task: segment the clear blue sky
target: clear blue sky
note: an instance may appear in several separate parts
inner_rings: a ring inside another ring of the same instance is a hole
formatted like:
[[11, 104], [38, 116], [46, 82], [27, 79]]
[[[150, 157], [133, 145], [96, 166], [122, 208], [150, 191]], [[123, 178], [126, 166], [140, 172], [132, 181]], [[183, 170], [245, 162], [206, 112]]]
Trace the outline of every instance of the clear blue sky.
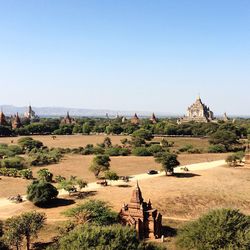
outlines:
[[26, 105], [30, 102], [35, 106], [58, 106], [123, 110], [139, 110], [184, 113], [187, 106], [193, 102], [198, 93], [216, 114], [226, 111], [230, 114], [250, 115], [250, 0], [104, 0], [29, 0], [0, 0], [0, 104]]

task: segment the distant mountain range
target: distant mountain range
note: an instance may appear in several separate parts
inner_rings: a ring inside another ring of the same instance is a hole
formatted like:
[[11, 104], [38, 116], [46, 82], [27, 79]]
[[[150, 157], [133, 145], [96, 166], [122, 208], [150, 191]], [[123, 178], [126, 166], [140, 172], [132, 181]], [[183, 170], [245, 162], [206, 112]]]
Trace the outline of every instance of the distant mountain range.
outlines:
[[[32, 107], [32, 108], [38, 116], [43, 117], [61, 117], [66, 115], [67, 111], [69, 112], [71, 116], [88, 117], [106, 117], [107, 113], [110, 118], [118, 116], [116, 115], [130, 117], [134, 115], [135, 112], [139, 115], [138, 116], [144, 117], [148, 117], [152, 115], [152, 112], [147, 111], [128, 111], [112, 110], [108, 110], [102, 109], [104, 110], [94, 109], [73, 108], [59, 107]], [[21, 117], [28, 109], [28, 107], [18, 107], [10, 105], [0, 105], [0, 107], [3, 111], [5, 115], [9, 116], [14, 114], [18, 112]], [[172, 113], [170, 113], [156, 112], [156, 116], [161, 117], [176, 117], [180, 115]]]

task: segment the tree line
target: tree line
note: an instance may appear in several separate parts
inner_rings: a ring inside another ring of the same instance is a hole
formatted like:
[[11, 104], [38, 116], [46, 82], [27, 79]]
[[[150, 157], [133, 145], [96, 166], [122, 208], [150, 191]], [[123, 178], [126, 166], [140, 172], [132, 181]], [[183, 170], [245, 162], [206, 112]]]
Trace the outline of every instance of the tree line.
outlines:
[[46, 118], [41, 118], [39, 121], [28, 124], [23, 124], [22, 128], [13, 129], [9, 126], [0, 126], [0, 136], [30, 135], [39, 134], [53, 134], [58, 135], [83, 134], [97, 134], [102, 133], [119, 135], [124, 134], [129, 135], [141, 128], [148, 130], [153, 134], [159, 135], [180, 136], [197, 136], [195, 137], [209, 136], [219, 130], [233, 131], [238, 138], [246, 137], [250, 132], [250, 119], [236, 119], [235, 122], [226, 122], [220, 121], [217, 123], [198, 123], [192, 122], [180, 124], [177, 124], [176, 119], [159, 119], [158, 122], [154, 124], [147, 119], [141, 119], [139, 124], [132, 124], [129, 119], [125, 121], [120, 118], [115, 119], [93, 118], [77, 118], [75, 124], [61, 124], [60, 119]]

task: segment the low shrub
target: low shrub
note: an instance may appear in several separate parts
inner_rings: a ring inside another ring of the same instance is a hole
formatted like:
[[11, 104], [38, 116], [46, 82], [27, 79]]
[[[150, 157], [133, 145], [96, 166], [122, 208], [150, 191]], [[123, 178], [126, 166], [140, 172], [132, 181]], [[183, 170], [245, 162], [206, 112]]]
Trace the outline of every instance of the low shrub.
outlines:
[[185, 145], [178, 150], [181, 152], [187, 152], [193, 149], [194, 148], [193, 145], [189, 144], [187, 144]]
[[217, 145], [210, 145], [208, 148], [208, 153], [222, 153], [226, 152], [226, 149], [224, 145], [220, 144], [215, 144]]
[[162, 146], [158, 144], [154, 144], [150, 145], [147, 149], [152, 155], [156, 154], [160, 152], [163, 152], [164, 151]]
[[45, 169], [40, 169], [37, 173], [39, 180], [47, 182], [52, 182], [53, 176], [53, 175], [48, 169], [44, 168]]
[[9, 157], [1, 160], [1, 167], [6, 168], [12, 168], [21, 169], [25, 167], [25, 162], [23, 158], [18, 156], [14, 156], [16, 157]]
[[108, 148], [105, 150], [105, 154], [109, 155], [110, 156], [126, 156], [130, 154], [130, 150], [126, 148], [123, 148], [119, 146], [115, 146], [117, 147], [112, 147]]
[[226, 161], [227, 162], [229, 166], [233, 166], [234, 167], [240, 164], [240, 162], [241, 164], [244, 156], [244, 152], [242, 151], [238, 151], [240, 152], [237, 152], [231, 155], [227, 156]]
[[146, 147], [137, 147], [133, 149], [132, 150], [132, 154], [136, 156], [152, 156], [152, 153], [150, 152], [149, 151]]
[[0, 168], [0, 175], [4, 176], [13, 177], [21, 177], [27, 179], [31, 179], [33, 178], [32, 171], [31, 169], [25, 169], [19, 170], [12, 168]]
[[192, 148], [188, 150], [187, 153], [192, 154], [201, 154], [202, 153], [202, 149], [194, 148]]
[[29, 162], [31, 166], [40, 166], [52, 164], [58, 163], [63, 156], [63, 155], [59, 149], [50, 149], [52, 150], [46, 149], [41, 149], [37, 150], [32, 150], [29, 154]]
[[18, 145], [23, 149], [21, 150], [30, 151], [35, 148], [38, 149], [43, 147], [43, 143], [41, 141], [35, 140], [31, 137], [23, 137], [18, 140]]

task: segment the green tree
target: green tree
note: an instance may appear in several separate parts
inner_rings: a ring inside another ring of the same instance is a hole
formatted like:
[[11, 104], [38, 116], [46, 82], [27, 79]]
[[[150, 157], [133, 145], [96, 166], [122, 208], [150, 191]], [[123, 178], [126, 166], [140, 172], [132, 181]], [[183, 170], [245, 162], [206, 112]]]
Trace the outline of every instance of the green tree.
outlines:
[[242, 250], [248, 250], [250, 245], [250, 217], [243, 214], [236, 210], [226, 209], [219, 209], [210, 212], [199, 219], [195, 221], [190, 222], [186, 224], [180, 229], [178, 233], [177, 244], [181, 247], [186, 250], [192, 249], [203, 250], [223, 250], [227, 249]]
[[104, 172], [105, 176], [105, 179], [112, 180], [110, 181], [115, 181], [119, 179], [119, 177], [116, 172], [112, 171], [106, 171]]
[[71, 231], [61, 238], [59, 240], [58, 245], [51, 249], [70, 250], [87, 249], [91, 250], [98, 249], [121, 250], [138, 250], [139, 242], [136, 236], [135, 230], [131, 227], [124, 227], [120, 225], [105, 226], [101, 226], [93, 225], [87, 223], [77, 227]]
[[5, 227], [6, 227], [4, 237], [7, 243], [16, 247], [18, 250], [24, 238], [26, 239], [26, 249], [28, 250], [30, 249], [31, 239], [32, 235], [33, 237], [37, 236], [38, 231], [43, 227], [45, 222], [46, 218], [44, 213], [32, 212], [28, 212], [21, 214], [22, 215], [12, 217], [6, 220]]
[[136, 147], [132, 149], [132, 154], [136, 156], [150, 156], [153, 154], [145, 147]]
[[160, 153], [155, 155], [155, 161], [161, 164], [163, 168], [163, 169], [166, 173], [166, 175], [173, 175], [174, 171], [174, 168], [180, 165], [179, 161], [177, 159], [177, 155], [172, 153], [167, 152], [165, 153]]
[[137, 131], [133, 132], [132, 137], [137, 138], [141, 138], [141, 139], [149, 141], [153, 139], [153, 135], [152, 134], [149, 130], [143, 129], [138, 129], [140, 130], [135, 130]]
[[213, 144], [214, 145], [219, 144], [224, 146], [227, 151], [229, 151], [232, 147], [234, 145], [238, 143], [238, 139], [235, 133], [234, 133], [230, 131], [218, 130], [218, 131], [211, 135], [210, 140], [209, 138], [209, 143]]
[[44, 168], [42, 169], [40, 169], [37, 173], [39, 180], [47, 182], [52, 182], [53, 176], [53, 175], [48, 169]]
[[80, 216], [88, 214], [88, 221], [90, 222], [101, 226], [113, 224], [117, 222], [117, 213], [113, 212], [110, 207], [107, 203], [99, 200], [89, 200], [83, 204], [77, 205], [77, 206], [66, 211], [65, 214], [70, 217], [74, 218], [74, 220], [79, 221]]
[[10, 157], [6, 158], [1, 161], [1, 167], [7, 168], [11, 168], [20, 169], [24, 168], [25, 164], [25, 162], [23, 158], [19, 156], [14, 156], [16, 157]]
[[7, 250], [8, 249], [4, 241], [3, 236], [3, 223], [4, 222], [0, 221], [0, 249], [5, 250]]
[[43, 147], [43, 143], [37, 140], [35, 140], [31, 137], [23, 137], [18, 140], [18, 145], [21, 146], [22, 149], [25, 150], [29, 151], [33, 149], [34, 148], [38, 149], [39, 148]]
[[47, 182], [41, 181], [33, 181], [27, 188], [27, 199], [34, 203], [37, 206], [44, 206], [49, 205], [50, 202], [57, 197], [58, 193], [57, 189], [51, 184]]
[[110, 160], [109, 156], [105, 155], [98, 155], [94, 157], [91, 165], [89, 169], [92, 173], [93, 172], [96, 178], [99, 176], [100, 172], [101, 172], [109, 170], [110, 166]]
[[25, 179], [32, 179], [33, 178], [33, 174], [31, 169], [24, 169], [20, 170], [20, 176]]
[[88, 184], [87, 182], [81, 179], [77, 179], [76, 182], [79, 187], [80, 190], [86, 187]]
[[83, 124], [82, 129], [82, 133], [85, 134], [89, 134], [90, 133], [92, 128], [89, 122], [87, 122]]

